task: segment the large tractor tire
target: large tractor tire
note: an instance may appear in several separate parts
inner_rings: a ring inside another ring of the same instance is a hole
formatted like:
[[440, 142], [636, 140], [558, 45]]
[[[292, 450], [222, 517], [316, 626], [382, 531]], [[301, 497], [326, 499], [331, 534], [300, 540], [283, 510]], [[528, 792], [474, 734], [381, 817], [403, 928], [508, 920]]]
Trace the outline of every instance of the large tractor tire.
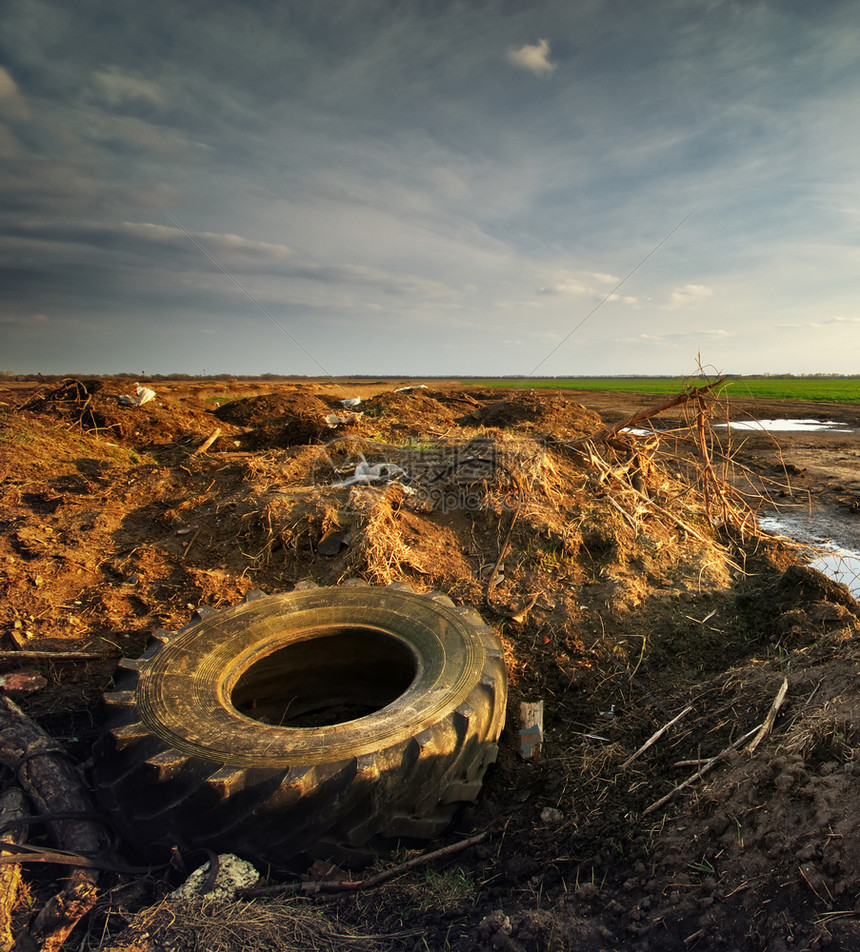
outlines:
[[207, 848], [282, 867], [300, 855], [358, 863], [382, 842], [394, 839], [430, 839], [443, 832], [462, 803], [476, 800], [488, 765], [494, 761], [505, 716], [506, 673], [499, 639], [473, 608], [456, 607], [444, 594], [418, 595], [403, 585], [372, 587], [310, 588], [261, 598], [197, 620], [173, 636], [162, 633], [140, 660], [123, 661], [113, 691], [105, 695], [108, 719], [95, 751], [95, 784], [98, 797], [129, 844], [151, 859], [162, 858], [170, 848]]

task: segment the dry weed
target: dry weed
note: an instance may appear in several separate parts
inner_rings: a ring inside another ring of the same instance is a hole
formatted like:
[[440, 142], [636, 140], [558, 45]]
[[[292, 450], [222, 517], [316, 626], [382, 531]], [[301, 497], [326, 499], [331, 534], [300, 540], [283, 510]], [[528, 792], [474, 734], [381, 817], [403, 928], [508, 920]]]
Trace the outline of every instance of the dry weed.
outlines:
[[383, 948], [379, 940], [387, 938], [358, 933], [339, 923], [326, 917], [324, 910], [303, 900], [250, 901], [222, 902], [202, 899], [186, 902], [164, 901], [129, 917], [127, 929], [117, 936], [89, 946], [89, 952], [181, 952], [192, 949], [201, 949], [207, 952], [269, 952], [276, 949], [315, 952], [343, 952], [356, 949], [375, 950]]
[[806, 759], [813, 754], [819, 754], [823, 757], [847, 760], [852, 757], [858, 742], [858, 731], [853, 719], [854, 698], [835, 697], [827, 700], [817, 708], [801, 716], [781, 746], [782, 750], [789, 754], [800, 754]]
[[405, 569], [411, 566], [420, 569], [398, 526], [395, 507], [399, 507], [403, 494], [401, 487], [393, 486], [380, 491], [369, 487], [354, 487], [350, 494], [349, 503], [350, 509], [357, 514], [361, 522], [352, 546], [353, 551], [352, 568], [374, 584], [386, 585], [403, 578]]

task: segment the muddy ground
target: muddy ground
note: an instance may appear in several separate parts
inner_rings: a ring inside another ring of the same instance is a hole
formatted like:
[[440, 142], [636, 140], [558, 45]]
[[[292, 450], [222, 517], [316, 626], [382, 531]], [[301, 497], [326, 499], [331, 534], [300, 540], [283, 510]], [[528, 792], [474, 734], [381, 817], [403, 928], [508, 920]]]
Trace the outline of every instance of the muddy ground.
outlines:
[[[252, 590], [289, 591], [297, 582], [402, 581], [478, 607], [504, 640], [509, 674], [508, 726], [481, 796], [434, 849], [485, 832], [482, 843], [363, 891], [177, 907], [161, 899], [182, 878], [175, 869], [146, 876], [103, 872], [100, 902], [68, 939], [68, 948], [95, 949], [567, 950], [860, 949], [860, 680], [860, 610], [846, 589], [803, 567], [804, 553], [759, 535], [749, 509], [773, 504], [835, 519], [849, 544], [860, 505], [857, 433], [724, 434], [725, 415], [828, 418], [860, 425], [860, 407], [707, 400], [686, 402], [651, 419], [657, 434], [606, 436], [606, 429], [660, 399], [638, 395], [496, 391], [435, 382], [409, 392], [393, 392], [414, 382], [157, 382], [157, 399], [139, 407], [120, 405], [128, 386], [104, 379], [0, 391], [0, 633], [0, 673], [22, 708], [66, 746], [87, 779], [100, 722], [100, 701], [121, 656], [139, 656], [154, 628], [179, 629], [197, 606], [228, 607]], [[524, 763], [517, 742], [519, 701], [545, 701], [545, 741], [540, 761]], [[56, 887], [59, 867], [31, 867], [15, 918], [19, 929]], [[407, 473], [406, 484], [340, 486], [361, 458], [397, 464]], [[788, 689], [771, 731], [749, 749], [785, 681]], [[32, 650], [89, 652], [94, 659], [27, 660]], [[325, 417], [347, 413], [340, 400], [358, 395], [362, 415], [331, 427]], [[630, 760], [655, 731], [684, 714], [644, 753]], [[404, 862], [414, 849], [379, 857], [380, 869]], [[269, 870], [270, 883], [289, 882], [285, 873]]]

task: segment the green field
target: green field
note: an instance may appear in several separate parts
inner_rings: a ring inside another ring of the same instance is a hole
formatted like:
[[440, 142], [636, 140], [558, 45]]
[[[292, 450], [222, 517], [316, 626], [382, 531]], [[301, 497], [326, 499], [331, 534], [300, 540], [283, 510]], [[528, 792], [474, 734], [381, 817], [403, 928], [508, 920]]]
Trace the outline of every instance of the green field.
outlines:
[[[860, 402], [860, 377], [731, 377], [724, 382], [720, 389], [735, 398], [754, 397], [778, 399], [837, 402]], [[708, 383], [710, 379], [673, 377], [657, 378], [620, 378], [564, 378], [504, 379], [488, 378], [461, 381], [464, 386], [475, 386], [526, 389], [540, 388], [647, 393], [652, 394], [672, 394]]]

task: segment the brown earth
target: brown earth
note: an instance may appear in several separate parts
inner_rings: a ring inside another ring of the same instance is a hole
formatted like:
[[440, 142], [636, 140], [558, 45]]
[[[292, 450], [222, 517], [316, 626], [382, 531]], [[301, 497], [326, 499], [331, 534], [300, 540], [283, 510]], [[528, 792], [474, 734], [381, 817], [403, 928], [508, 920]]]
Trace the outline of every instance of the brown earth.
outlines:
[[[99, 702], [120, 657], [141, 654], [153, 628], [178, 629], [196, 606], [229, 607], [249, 590], [286, 591], [299, 582], [402, 581], [478, 607], [505, 642], [510, 680], [508, 727], [478, 804], [461, 815], [441, 846], [484, 831], [482, 844], [356, 893], [179, 907], [160, 903], [177, 871], [146, 876], [103, 874], [103, 900], [71, 937], [68, 948], [205, 949], [537, 950], [860, 949], [860, 825], [854, 812], [860, 793], [860, 609], [844, 588], [803, 567], [801, 552], [760, 536], [746, 506], [762, 500], [836, 519], [850, 536], [860, 504], [856, 433], [721, 435], [715, 424], [729, 416], [825, 417], [860, 425], [858, 407], [746, 402], [689, 402], [652, 419], [657, 435], [600, 437], [603, 429], [658, 401], [641, 395], [481, 390], [429, 381], [426, 389], [393, 392], [414, 382], [159, 382], [157, 399], [140, 407], [120, 406], [114, 380], [0, 391], [0, 586], [1, 674], [41, 674], [46, 686], [17, 698], [28, 713], [63, 743], [87, 775], [100, 721]], [[540, 761], [525, 764], [518, 755], [518, 710], [520, 700], [545, 700], [545, 741]], [[339, 487], [362, 459], [396, 464], [406, 472], [405, 485]], [[763, 722], [785, 679], [788, 691], [771, 732], [752, 750], [739, 740]], [[27, 874], [31, 904], [38, 906], [61, 869]], [[360, 394], [362, 416], [331, 429], [324, 417], [348, 412], [339, 401]], [[95, 652], [97, 659], [26, 660], [32, 650]], [[706, 774], [664, 800], [702, 764], [724, 752]], [[630, 758], [658, 729], [686, 711], [647, 751]], [[379, 859], [384, 868], [415, 854], [401, 852]], [[220, 432], [206, 452], [194, 452], [217, 428]]]

